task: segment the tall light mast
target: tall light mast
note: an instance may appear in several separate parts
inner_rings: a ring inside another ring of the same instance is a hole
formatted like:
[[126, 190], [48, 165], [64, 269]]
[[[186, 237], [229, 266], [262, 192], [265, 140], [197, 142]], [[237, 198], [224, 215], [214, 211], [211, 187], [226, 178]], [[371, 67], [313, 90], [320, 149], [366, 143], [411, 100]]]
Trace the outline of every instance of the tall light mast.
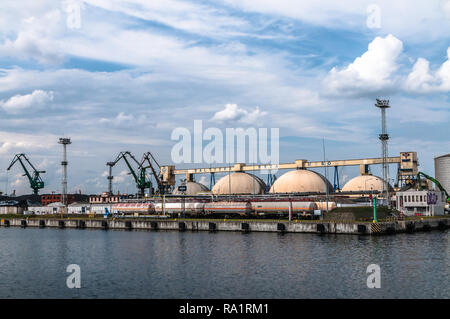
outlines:
[[382, 133], [378, 135], [381, 142], [382, 150], [382, 162], [383, 186], [383, 194], [385, 198], [387, 206], [390, 208], [389, 193], [389, 169], [387, 161], [388, 153], [388, 146], [389, 134], [387, 133], [386, 120], [386, 109], [390, 107], [389, 100], [384, 100], [376, 99], [376, 103], [375, 106], [381, 109], [381, 117]]
[[61, 163], [63, 169], [62, 182], [62, 186], [61, 201], [64, 206], [67, 206], [67, 164], [68, 166], [66, 147], [68, 144], [72, 144], [70, 138], [60, 138], [58, 143], [63, 145], [63, 160]]

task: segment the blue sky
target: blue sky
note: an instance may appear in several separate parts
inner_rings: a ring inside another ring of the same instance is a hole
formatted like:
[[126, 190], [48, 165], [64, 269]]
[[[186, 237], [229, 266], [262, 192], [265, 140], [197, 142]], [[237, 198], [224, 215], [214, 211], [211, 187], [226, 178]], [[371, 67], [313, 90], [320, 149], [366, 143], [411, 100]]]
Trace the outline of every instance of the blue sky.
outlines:
[[[72, 137], [73, 144], [69, 148], [69, 190], [91, 193], [107, 190], [106, 164], [121, 151], [128, 150], [140, 157], [145, 151], [153, 151], [161, 163], [171, 164], [171, 131], [178, 126], [192, 129], [194, 120], [204, 120], [204, 127], [278, 127], [280, 131], [280, 162], [290, 162], [296, 159], [322, 160], [322, 138], [326, 141], [327, 159], [379, 157], [381, 148], [377, 138], [380, 128], [379, 112], [373, 105], [376, 97], [389, 98], [393, 107], [388, 111], [389, 151], [392, 157], [403, 151], [417, 151], [422, 170], [434, 176], [433, 157], [450, 152], [449, 124], [450, 114], [450, 1], [362, 1], [213, 0], [208, 1], [152, 0], [21, 1], [3, 0], [0, 12], [0, 169], [0, 191], [16, 189], [18, 193], [28, 193], [28, 185], [18, 167], [6, 174], [6, 168], [16, 152], [25, 152], [39, 168], [45, 169], [46, 191], [60, 191], [61, 151], [57, 141], [60, 136]], [[133, 192], [135, 186], [122, 163], [114, 168], [115, 190]], [[358, 174], [358, 168], [344, 168], [341, 173], [342, 182]], [[227, 121], [215, 121], [216, 112], [228, 112]], [[234, 112], [226, 105], [235, 105]], [[391, 176], [397, 168], [391, 166]]]

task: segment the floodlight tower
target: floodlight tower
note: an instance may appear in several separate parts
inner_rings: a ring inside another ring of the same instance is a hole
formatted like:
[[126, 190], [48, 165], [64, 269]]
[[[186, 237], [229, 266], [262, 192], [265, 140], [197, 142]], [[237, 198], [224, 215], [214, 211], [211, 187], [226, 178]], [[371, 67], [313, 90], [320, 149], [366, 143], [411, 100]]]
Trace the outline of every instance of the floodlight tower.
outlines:
[[390, 209], [389, 192], [389, 169], [387, 161], [388, 153], [388, 146], [389, 134], [387, 133], [386, 122], [386, 109], [390, 107], [389, 100], [384, 100], [376, 99], [376, 103], [375, 106], [381, 109], [381, 115], [382, 133], [378, 135], [381, 142], [382, 150], [382, 162], [383, 186], [383, 193], [386, 200], [386, 204]]
[[68, 166], [66, 147], [68, 144], [72, 144], [70, 138], [60, 138], [58, 143], [63, 145], [63, 160], [61, 163], [63, 169], [62, 182], [62, 186], [61, 201], [64, 206], [67, 206], [67, 164]]
[[109, 167], [109, 174], [107, 178], [108, 180], [108, 189], [109, 195], [112, 195], [112, 183], [113, 179], [112, 172], [112, 167], [116, 164], [113, 162], [108, 162], [107, 164]]

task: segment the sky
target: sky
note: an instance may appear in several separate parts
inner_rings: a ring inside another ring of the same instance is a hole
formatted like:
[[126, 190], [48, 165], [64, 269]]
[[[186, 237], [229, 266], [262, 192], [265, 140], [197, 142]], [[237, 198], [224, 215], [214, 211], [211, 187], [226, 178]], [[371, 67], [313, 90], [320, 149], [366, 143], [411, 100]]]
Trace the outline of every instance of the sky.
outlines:
[[[60, 137], [70, 137], [73, 143], [68, 146], [68, 188], [70, 192], [97, 193], [107, 190], [107, 162], [114, 160], [120, 151], [131, 151], [139, 160], [144, 152], [151, 151], [161, 164], [173, 164], [170, 151], [176, 142], [170, 137], [176, 127], [193, 129], [194, 120], [202, 120], [204, 128], [280, 128], [279, 162], [292, 162], [298, 159], [323, 160], [323, 142], [328, 160], [374, 157], [382, 155], [378, 138], [381, 128], [380, 111], [373, 106], [376, 98], [389, 99], [391, 107], [387, 112], [387, 127], [390, 135], [389, 156], [398, 156], [401, 151], [417, 151], [421, 170], [434, 176], [433, 158], [450, 152], [450, 0], [411, 1], [359, 0], [325, 1], [309, 0], [212, 0], [208, 1], [154, 0], [68, 0], [2, 0], [0, 11], [0, 192], [30, 193], [29, 185], [19, 166], [6, 170], [15, 153], [25, 153], [37, 168], [47, 172], [42, 175], [47, 186], [40, 193], [60, 192], [62, 148], [57, 142]], [[136, 187], [123, 162], [114, 167], [114, 191], [133, 193]], [[359, 174], [359, 167], [346, 167], [339, 170], [342, 184]], [[390, 175], [395, 178], [396, 166], [390, 166]], [[372, 167], [373, 174], [380, 175], [380, 167]], [[208, 176], [198, 176], [202, 182], [210, 181]], [[180, 168], [194, 166], [181, 163]]]

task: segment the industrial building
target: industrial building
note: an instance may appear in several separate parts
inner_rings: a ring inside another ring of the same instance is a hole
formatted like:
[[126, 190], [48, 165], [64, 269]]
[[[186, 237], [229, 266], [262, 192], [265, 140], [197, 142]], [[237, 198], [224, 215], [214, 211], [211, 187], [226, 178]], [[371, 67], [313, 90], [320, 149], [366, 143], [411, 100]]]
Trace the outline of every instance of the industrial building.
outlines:
[[444, 215], [445, 212], [446, 198], [443, 192], [439, 191], [429, 190], [411, 190], [396, 192], [396, 209], [401, 212], [405, 216], [435, 216]]
[[[62, 194], [42, 194], [41, 197], [41, 204], [45, 206], [50, 204], [53, 203], [62, 202], [62, 198], [63, 198]], [[67, 204], [70, 204], [76, 202], [87, 202], [89, 197], [88, 195], [80, 194], [66, 194], [66, 198]]]

